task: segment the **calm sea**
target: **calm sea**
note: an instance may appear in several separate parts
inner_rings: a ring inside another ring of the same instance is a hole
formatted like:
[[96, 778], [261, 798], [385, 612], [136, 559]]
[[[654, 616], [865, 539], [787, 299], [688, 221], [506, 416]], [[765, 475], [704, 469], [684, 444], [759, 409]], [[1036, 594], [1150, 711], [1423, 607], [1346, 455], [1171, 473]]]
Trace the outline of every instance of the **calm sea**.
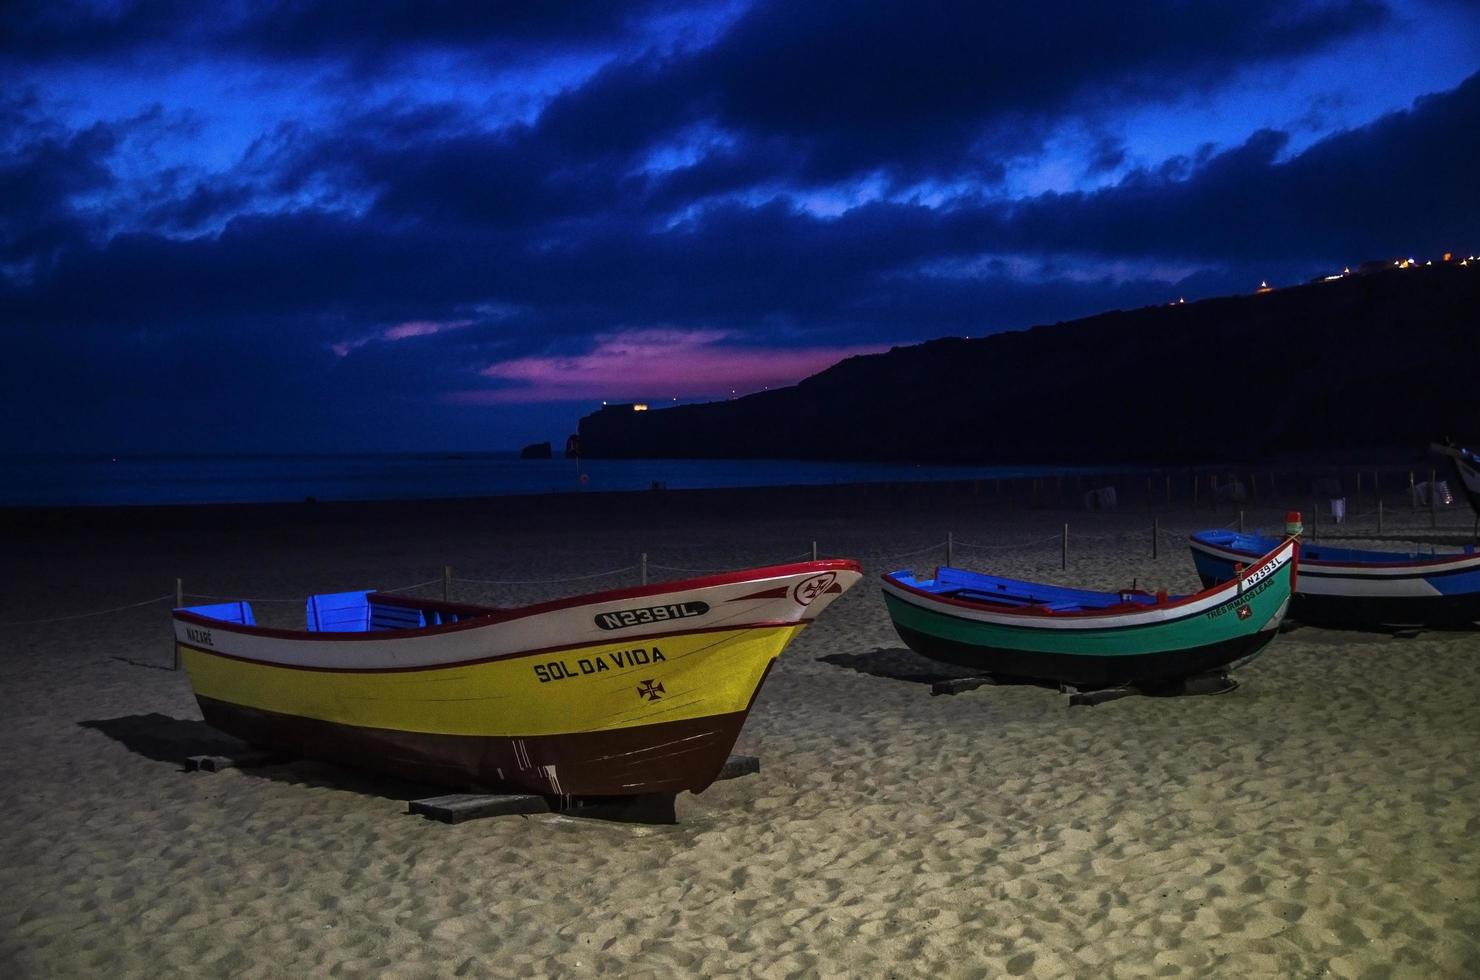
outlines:
[[[777, 460], [520, 460], [514, 453], [428, 454], [123, 456], [0, 456], [0, 506], [94, 506], [268, 502], [437, 498], [648, 489], [656, 482], [672, 489], [1005, 478], [1050, 472], [1038, 467], [968, 467]], [[1051, 472], [1076, 472], [1059, 467]]]

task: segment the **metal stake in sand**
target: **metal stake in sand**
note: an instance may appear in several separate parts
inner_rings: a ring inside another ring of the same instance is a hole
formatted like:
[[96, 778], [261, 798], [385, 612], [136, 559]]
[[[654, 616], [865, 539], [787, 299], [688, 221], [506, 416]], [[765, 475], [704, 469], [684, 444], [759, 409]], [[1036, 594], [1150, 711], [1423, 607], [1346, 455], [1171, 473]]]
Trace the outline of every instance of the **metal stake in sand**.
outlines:
[[953, 554], [953, 533], [948, 531], [946, 544], [945, 561], [946, 567], [954, 567]]
[[1436, 477], [1436, 471], [1431, 468], [1429, 485], [1428, 486], [1429, 506], [1431, 521], [1431, 527], [1437, 528]]
[[811, 544], [811, 560], [815, 562], [818, 560], [818, 550], [817, 543], [814, 539]]
[[1158, 558], [1159, 536], [1159, 518], [1154, 517], [1152, 529], [1152, 546], [1151, 551], [1153, 560]]
[[450, 601], [450, 593], [452, 574], [450, 566], [444, 565], [443, 572], [443, 601]]
[[1067, 562], [1069, 543], [1069, 526], [1066, 522], [1063, 526], [1061, 546], [1061, 569], [1067, 569]]
[[[184, 598], [182, 578], [177, 577], [175, 581], [175, 609], [184, 607], [183, 596]], [[178, 642], [174, 646], [173, 664], [172, 670], [178, 671], [181, 667], [179, 647]]]
[[648, 578], [648, 557], [647, 553], [641, 553], [640, 558], [640, 584], [646, 586]]
[[1384, 506], [1382, 498], [1379, 496], [1377, 504], [1377, 532], [1380, 537], [1383, 533], [1384, 527]]

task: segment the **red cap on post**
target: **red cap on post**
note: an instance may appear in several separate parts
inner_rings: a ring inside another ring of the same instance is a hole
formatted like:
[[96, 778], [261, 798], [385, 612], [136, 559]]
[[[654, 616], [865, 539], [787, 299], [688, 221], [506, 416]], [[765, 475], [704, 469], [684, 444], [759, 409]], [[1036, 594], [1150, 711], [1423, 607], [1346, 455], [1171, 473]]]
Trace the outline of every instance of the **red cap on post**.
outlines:
[[1288, 511], [1285, 516], [1285, 532], [1287, 536], [1296, 537], [1303, 533], [1303, 526], [1301, 513], [1297, 511]]

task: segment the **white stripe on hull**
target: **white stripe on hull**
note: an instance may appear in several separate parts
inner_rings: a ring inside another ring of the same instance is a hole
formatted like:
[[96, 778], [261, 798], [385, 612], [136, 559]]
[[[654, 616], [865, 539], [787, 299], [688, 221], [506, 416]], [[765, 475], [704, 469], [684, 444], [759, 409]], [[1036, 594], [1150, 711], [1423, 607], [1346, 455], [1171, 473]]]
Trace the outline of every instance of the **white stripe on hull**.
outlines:
[[[1297, 568], [1296, 594], [1406, 598], [1439, 596], [1444, 594], [1425, 580], [1424, 576], [1480, 569], [1480, 555], [1456, 555], [1452, 560], [1426, 561], [1421, 564], [1401, 564], [1386, 566], [1359, 566], [1303, 560]], [[1228, 562], [1248, 562], [1249, 554], [1222, 548], [1194, 538], [1191, 543], [1192, 549]]]
[[[799, 586], [820, 574], [831, 575], [844, 590], [861, 576], [845, 568], [823, 571], [812, 570], [687, 589], [677, 582], [675, 591], [625, 597], [525, 615], [511, 609], [512, 618], [464, 628], [442, 629], [377, 639], [373, 633], [342, 633], [303, 633], [301, 637], [263, 636], [254, 629], [209, 621], [205, 625], [176, 619], [174, 623], [177, 642], [259, 662], [330, 669], [382, 670], [442, 666], [533, 651], [578, 646], [620, 644], [639, 637], [707, 630], [737, 630], [760, 624], [810, 623], [838, 594], [823, 592], [805, 605], [795, 597]], [[711, 607], [703, 615], [643, 623], [616, 629], [601, 629], [596, 621], [601, 614], [702, 600]], [[785, 596], [747, 600], [741, 597], [785, 587]], [[210, 644], [201, 644], [198, 634], [209, 633]]]

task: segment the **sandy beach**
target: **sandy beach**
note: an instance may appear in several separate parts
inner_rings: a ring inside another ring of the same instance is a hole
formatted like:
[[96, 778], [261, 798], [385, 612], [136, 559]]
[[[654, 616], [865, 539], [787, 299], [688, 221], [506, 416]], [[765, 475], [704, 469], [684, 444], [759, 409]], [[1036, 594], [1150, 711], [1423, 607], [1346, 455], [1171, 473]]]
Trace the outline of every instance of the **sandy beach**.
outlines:
[[[644, 552], [653, 578], [795, 558], [810, 551], [862, 559], [868, 577], [788, 649], [770, 675], [736, 749], [760, 756], [762, 772], [680, 797], [678, 826], [627, 825], [550, 814], [442, 825], [406, 814], [406, 801], [428, 790], [307, 762], [215, 774], [182, 772], [183, 756], [210, 751], [220, 738], [204, 727], [184, 674], [172, 672], [167, 600], [84, 620], [0, 627], [0, 847], [0, 972], [7, 976], [969, 976], [1472, 977], [1480, 974], [1480, 632], [1424, 632], [1412, 637], [1296, 628], [1238, 673], [1239, 690], [1218, 697], [1134, 698], [1074, 709], [1057, 690], [1013, 685], [933, 698], [929, 682], [953, 671], [914, 656], [895, 637], [875, 583], [879, 572], [938, 564], [949, 532], [962, 566], [1088, 587], [1197, 588], [1184, 533], [1234, 521], [1230, 509], [1023, 510], [975, 493], [859, 492], [821, 486], [797, 491], [670, 492], [567, 498], [4, 515], [0, 623], [74, 615], [173, 593], [267, 599], [432, 581], [450, 564], [458, 600], [515, 604], [634, 582]], [[1433, 532], [1427, 514], [1389, 513], [1386, 530], [1421, 542], [1464, 538], [1472, 516], [1457, 509]], [[302, 602], [256, 602], [260, 622], [297, 625]], [[614, 571], [615, 575], [559, 584], [488, 585]], [[1272, 529], [1284, 507], [1265, 506], [1245, 518]], [[1059, 534], [1071, 524], [1069, 568], [1060, 569]], [[1152, 517], [1166, 532], [1151, 558]]]

